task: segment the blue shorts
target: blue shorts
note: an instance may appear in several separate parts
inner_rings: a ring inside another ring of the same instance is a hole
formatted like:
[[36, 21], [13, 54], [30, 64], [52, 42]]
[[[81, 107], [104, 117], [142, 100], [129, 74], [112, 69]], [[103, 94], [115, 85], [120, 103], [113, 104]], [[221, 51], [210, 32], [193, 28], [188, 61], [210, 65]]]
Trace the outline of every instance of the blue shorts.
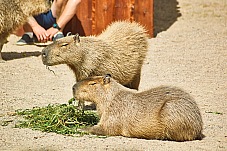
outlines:
[[48, 29], [53, 26], [54, 23], [56, 23], [56, 18], [54, 18], [51, 10], [47, 11], [49, 12], [38, 14], [40, 15], [34, 16], [34, 17], [40, 26], [41, 26], [47, 30]]

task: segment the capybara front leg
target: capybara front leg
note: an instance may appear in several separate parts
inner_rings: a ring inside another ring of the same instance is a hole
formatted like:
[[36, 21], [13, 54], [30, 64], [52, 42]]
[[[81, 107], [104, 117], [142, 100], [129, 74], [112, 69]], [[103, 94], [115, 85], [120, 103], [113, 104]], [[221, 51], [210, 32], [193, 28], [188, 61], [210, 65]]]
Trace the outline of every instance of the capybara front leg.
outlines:
[[106, 134], [103, 128], [99, 125], [96, 125], [88, 129], [88, 132], [92, 134], [99, 135], [106, 135]]
[[85, 102], [81, 100], [78, 101], [78, 105], [77, 109], [82, 110], [84, 110], [85, 104]]

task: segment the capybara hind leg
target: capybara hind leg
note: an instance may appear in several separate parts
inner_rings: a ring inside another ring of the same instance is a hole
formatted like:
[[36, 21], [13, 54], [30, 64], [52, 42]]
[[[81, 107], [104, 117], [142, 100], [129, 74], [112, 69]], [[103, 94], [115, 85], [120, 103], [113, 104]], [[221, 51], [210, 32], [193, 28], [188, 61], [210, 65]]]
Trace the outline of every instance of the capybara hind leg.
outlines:
[[3, 46], [3, 44], [0, 44], [0, 63], [4, 63], [5, 62], [2, 58], [2, 51], [1, 53]]
[[5, 61], [2, 59], [1, 52], [0, 53], [0, 63], [4, 63]]
[[124, 85], [126, 87], [131, 89], [135, 89], [138, 90], [139, 89], [140, 79], [140, 73], [136, 75], [133, 79], [131, 83]]
[[138, 73], [134, 78], [132, 82], [132, 88], [138, 90], [139, 89], [140, 79], [140, 73]]
[[140, 73], [139, 73], [135, 76], [134, 77], [131, 83], [130, 83], [126, 85], [125, 86], [129, 88], [138, 90], [140, 82]]
[[103, 128], [99, 125], [96, 125], [88, 129], [88, 132], [92, 134], [99, 135], [106, 135], [106, 134]]

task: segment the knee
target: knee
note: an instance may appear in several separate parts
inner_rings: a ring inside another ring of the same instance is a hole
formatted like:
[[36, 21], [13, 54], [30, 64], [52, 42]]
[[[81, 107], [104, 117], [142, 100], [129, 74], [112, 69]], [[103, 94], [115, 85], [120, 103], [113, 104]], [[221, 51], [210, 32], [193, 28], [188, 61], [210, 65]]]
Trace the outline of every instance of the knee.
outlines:
[[53, 4], [51, 4], [56, 6], [53, 6], [59, 9], [66, 7], [64, 6], [67, 5], [69, 3], [71, 5], [77, 5], [82, 1], [80, 0], [66, 0], [68, 1], [64, 0], [55, 0]]
[[76, 4], [79, 4], [81, 1], [82, 0], [74, 0]]

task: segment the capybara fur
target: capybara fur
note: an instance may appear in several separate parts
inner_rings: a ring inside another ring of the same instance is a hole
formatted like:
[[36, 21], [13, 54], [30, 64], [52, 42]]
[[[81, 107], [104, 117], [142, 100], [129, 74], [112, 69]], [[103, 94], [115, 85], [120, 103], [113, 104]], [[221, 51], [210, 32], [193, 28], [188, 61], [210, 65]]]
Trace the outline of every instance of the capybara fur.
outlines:
[[139, 24], [135, 22], [121, 21], [116, 21], [109, 25], [100, 35], [96, 36], [90, 36], [80, 37], [78, 34], [65, 37], [58, 40], [43, 49], [42, 54], [42, 58], [44, 65], [51, 66], [61, 64], [67, 64], [73, 71], [75, 75], [77, 82], [91, 76], [104, 75], [105, 73], [109, 73], [113, 75], [116, 80], [123, 85], [133, 89], [138, 89], [140, 80], [141, 69], [148, 49], [148, 36], [145, 29]]
[[38, 15], [39, 13], [46, 12], [49, 8], [50, 10], [50, 0], [0, 0], [0, 61], [2, 61], [1, 51], [3, 46], [7, 41], [8, 36], [15, 30], [21, 26], [27, 21], [28, 17], [34, 15]]
[[191, 96], [187, 93], [176, 87], [162, 86], [151, 89], [143, 92], [139, 92], [125, 87], [120, 84], [108, 75], [104, 76], [97, 76], [91, 77], [76, 83], [73, 87], [73, 94], [75, 99], [83, 100], [92, 102], [96, 104], [98, 115], [100, 116], [100, 120], [98, 124], [87, 130], [93, 134], [99, 135], [120, 136], [141, 138], [150, 139], [156, 139], [178, 141], [188, 141], [202, 138], [203, 123], [199, 108]]

